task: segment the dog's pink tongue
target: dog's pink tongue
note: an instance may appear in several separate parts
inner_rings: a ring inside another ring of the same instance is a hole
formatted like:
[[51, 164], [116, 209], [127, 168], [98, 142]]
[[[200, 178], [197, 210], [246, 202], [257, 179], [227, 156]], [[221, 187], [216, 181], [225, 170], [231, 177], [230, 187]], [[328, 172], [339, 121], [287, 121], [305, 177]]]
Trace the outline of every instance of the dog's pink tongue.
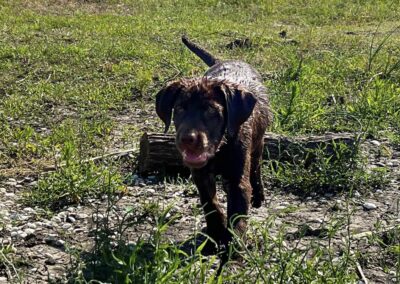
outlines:
[[204, 162], [206, 159], [207, 158], [206, 153], [202, 152], [204, 153], [197, 154], [193, 152], [189, 151], [185, 151], [184, 154], [184, 160], [188, 162], [193, 163]]

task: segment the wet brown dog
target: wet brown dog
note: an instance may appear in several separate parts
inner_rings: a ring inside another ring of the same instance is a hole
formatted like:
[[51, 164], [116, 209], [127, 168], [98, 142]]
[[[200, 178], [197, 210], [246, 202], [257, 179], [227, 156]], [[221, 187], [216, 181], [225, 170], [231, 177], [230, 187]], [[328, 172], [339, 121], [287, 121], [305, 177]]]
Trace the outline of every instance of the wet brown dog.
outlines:
[[[203, 77], [177, 80], [170, 83], [159, 92], [156, 97], [156, 112], [165, 124], [165, 132], [168, 131], [173, 111], [173, 120], [176, 130], [176, 145], [183, 158], [183, 163], [191, 169], [192, 177], [199, 191], [200, 199], [204, 209], [207, 226], [207, 233], [220, 245], [226, 245], [232, 239], [227, 227], [233, 229], [238, 235], [242, 235], [246, 228], [246, 216], [248, 212], [250, 203], [255, 207], [260, 207], [264, 199], [260, 168], [260, 162], [263, 149], [263, 135], [271, 120], [268, 99], [260, 74], [249, 65], [240, 61], [220, 61], [203, 49], [189, 41], [186, 37], [182, 37], [183, 43], [206, 63], [210, 68]], [[227, 212], [227, 221], [216, 197], [216, 183], [215, 178], [219, 173], [222, 177], [224, 189], [227, 193], [228, 201]]]

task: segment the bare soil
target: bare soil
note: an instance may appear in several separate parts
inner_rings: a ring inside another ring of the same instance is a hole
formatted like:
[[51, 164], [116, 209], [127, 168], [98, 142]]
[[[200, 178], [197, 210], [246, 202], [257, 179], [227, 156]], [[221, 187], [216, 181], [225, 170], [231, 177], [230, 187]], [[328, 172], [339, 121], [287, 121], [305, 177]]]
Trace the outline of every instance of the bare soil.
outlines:
[[[70, 273], [77, 263], [77, 258], [92, 251], [96, 228], [106, 220], [110, 228], [128, 220], [121, 221], [128, 208], [133, 208], [128, 219], [136, 218], [133, 226], [129, 227], [125, 233], [126, 240], [133, 243], [140, 237], [146, 237], [155, 225], [151, 214], [143, 214], [151, 204], [158, 204], [159, 210], [173, 204], [170, 215], [179, 214], [179, 218], [171, 224], [165, 238], [178, 243], [187, 240], [204, 227], [204, 221], [195, 188], [187, 183], [164, 184], [157, 181], [152, 177], [144, 180], [137, 176], [134, 185], [128, 186], [128, 192], [117, 201], [109, 216], [106, 216], [109, 205], [107, 199], [99, 200], [90, 200], [89, 204], [72, 206], [65, 208], [51, 217], [39, 208], [25, 208], [18, 202], [25, 189], [35, 185], [35, 178], [19, 176], [0, 182], [0, 212], [4, 223], [0, 238], [3, 244], [13, 244], [15, 249], [12, 259], [23, 283], [45, 283], [49, 281], [64, 282], [70, 277]], [[385, 251], [379, 243], [372, 241], [370, 236], [364, 237], [361, 233], [375, 231], [383, 240], [393, 226], [400, 226], [400, 194], [399, 190], [400, 176], [400, 151], [392, 147], [385, 141], [381, 142], [392, 151], [391, 157], [382, 157], [375, 141], [367, 141], [370, 159], [370, 167], [387, 167], [390, 173], [390, 185], [386, 188], [363, 194], [356, 192], [350, 197], [347, 193], [335, 194], [330, 193], [306, 196], [300, 196], [277, 189], [266, 188], [266, 203], [261, 209], [251, 209], [250, 221], [262, 221], [273, 214], [276, 218], [275, 225], [270, 229], [276, 233], [284, 227], [286, 232], [286, 243], [288, 247], [306, 248], [312, 241], [327, 246], [326, 231], [328, 226], [336, 220], [350, 218], [339, 229], [332, 241], [333, 247], [339, 252], [345, 248], [344, 239], [350, 234], [351, 250], [358, 253], [358, 260], [368, 280], [372, 283], [396, 283], [396, 257]], [[3, 267], [0, 271], [0, 281], [6, 281], [13, 273], [12, 269]], [[377, 205], [375, 209], [368, 210], [363, 206], [367, 202]], [[220, 190], [219, 197], [221, 202], [226, 203], [226, 196]]]

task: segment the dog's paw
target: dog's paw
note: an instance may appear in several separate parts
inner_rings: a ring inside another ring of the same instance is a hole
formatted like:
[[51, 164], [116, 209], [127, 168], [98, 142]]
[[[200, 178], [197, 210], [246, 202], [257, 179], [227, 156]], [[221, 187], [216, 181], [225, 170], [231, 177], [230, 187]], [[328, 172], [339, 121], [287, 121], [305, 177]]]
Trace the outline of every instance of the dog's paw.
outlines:
[[215, 242], [208, 240], [207, 241], [204, 247], [201, 249], [200, 254], [204, 256], [207, 256], [214, 255], [218, 254], [219, 250], [219, 249]]

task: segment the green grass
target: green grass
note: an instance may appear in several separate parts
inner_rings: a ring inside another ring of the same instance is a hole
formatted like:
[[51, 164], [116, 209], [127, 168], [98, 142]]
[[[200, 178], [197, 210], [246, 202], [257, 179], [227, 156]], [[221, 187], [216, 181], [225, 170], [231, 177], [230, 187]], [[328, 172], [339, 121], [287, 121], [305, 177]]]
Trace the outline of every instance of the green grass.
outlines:
[[[237, 265], [233, 259], [223, 269], [221, 275], [217, 275], [218, 263], [217, 256], [204, 257], [201, 253], [206, 242], [199, 243], [190, 250], [182, 244], [165, 240], [165, 233], [178, 216], [167, 217], [171, 207], [161, 210], [153, 211], [155, 222], [154, 228], [148, 237], [141, 238], [133, 244], [129, 244], [122, 238], [115, 244], [111, 246], [108, 237], [112, 231], [105, 220], [103, 227], [99, 228], [96, 235], [103, 237], [97, 239], [96, 248], [93, 254], [84, 259], [80, 259], [80, 269], [71, 271], [74, 281], [81, 283], [95, 279], [99, 281], [116, 283], [247, 283], [251, 281], [255, 283], [347, 283], [354, 282], [357, 278], [355, 271], [355, 258], [344, 249], [344, 253], [338, 254], [330, 245], [326, 246], [321, 243], [330, 244], [330, 240], [347, 220], [331, 220], [326, 226], [327, 235], [323, 239], [313, 241], [306, 249], [300, 247], [298, 242], [293, 248], [288, 247], [285, 241], [287, 237], [284, 226], [276, 226], [275, 221], [275, 216], [271, 216], [262, 222], [252, 222], [247, 237], [247, 244], [237, 237], [234, 251], [243, 258], [244, 266]], [[142, 217], [144, 213], [138, 208], [131, 208], [141, 225], [146, 222]], [[276, 229], [278, 233], [272, 234]]]
[[367, 170], [367, 162], [360, 152], [360, 140], [356, 141], [351, 144], [340, 143], [334, 144], [332, 149], [327, 149], [327, 145], [319, 148], [311, 149], [299, 146], [292, 149], [288, 149], [291, 159], [268, 159], [263, 167], [265, 179], [271, 187], [302, 195], [308, 195], [312, 193], [335, 193], [352, 192], [356, 190], [363, 192], [368, 192], [384, 188], [388, 185], [389, 181], [388, 169], [384, 167]]
[[[39, 177], [38, 185], [26, 192], [24, 202], [55, 210], [72, 203], [85, 203], [88, 199], [124, 190], [123, 174], [107, 163], [84, 163], [86, 159], [115, 149], [136, 147], [142, 131], [162, 131], [162, 126], [154, 111], [154, 96], [164, 83], [176, 77], [201, 75], [207, 67], [180, 43], [180, 36], [184, 33], [219, 57], [225, 59], [241, 59], [255, 66], [266, 79], [265, 84], [269, 87], [274, 118], [270, 131], [290, 135], [344, 131], [358, 132], [369, 137], [386, 138], [399, 146], [400, 140], [400, 9], [396, 1], [296, 1], [286, 0], [264, 1], [169, 0], [131, 1], [124, 0], [74, 1], [51, 0], [15, 1], [0, 0], [0, 161], [0, 180], [31, 174]], [[284, 227], [281, 235], [272, 237], [267, 233], [274, 223], [255, 225], [250, 237], [256, 249], [242, 251], [248, 266], [219, 277], [205, 273], [213, 261], [199, 261], [200, 251], [193, 256], [186, 255], [174, 244], [164, 242], [162, 238], [165, 223], [160, 221], [156, 232], [147, 239], [138, 241], [132, 249], [122, 242], [119, 247], [103, 246], [97, 248], [97, 259], [110, 273], [107, 279], [127, 283], [189, 283], [200, 278], [202, 283], [245, 282], [249, 279], [256, 283], [270, 282], [317, 283], [347, 283], [355, 279], [354, 264], [351, 254], [342, 254], [336, 263], [329, 258], [331, 251], [316, 244], [310, 259], [300, 252], [283, 246]], [[348, 149], [338, 145], [334, 162], [316, 150], [316, 163], [310, 167], [300, 160], [293, 164], [272, 161], [264, 166], [265, 177], [277, 188], [298, 190], [305, 192], [331, 190], [370, 190], [386, 182], [385, 170], [367, 173], [360, 156], [347, 156]], [[237, 38], [250, 38], [253, 44], [248, 48], [226, 49], [226, 45]], [[8, 247], [2, 247], [3, 253], [1, 264], [10, 267]], [[392, 254], [398, 253], [398, 245], [391, 244], [384, 247]], [[56, 171], [43, 174], [43, 170], [50, 165], [56, 165]], [[76, 279], [85, 282], [82, 268], [77, 273]], [[287, 30], [287, 39], [280, 38], [279, 33]]]
[[[231, 1], [227, 2], [207, 1], [185, 1], [176, 6], [167, 1], [136, 1], [132, 2], [78, 1], [64, 5], [50, 1], [12, 2], [2, 1], [0, 13], [2, 27], [0, 31], [3, 40], [0, 49], [0, 124], [1, 163], [3, 168], [22, 156], [25, 163], [35, 168], [35, 162], [52, 159], [49, 154], [55, 143], [52, 138], [53, 131], [65, 123], [67, 133], [81, 127], [96, 128], [92, 121], [98, 118], [111, 121], [121, 113], [140, 108], [143, 116], [153, 118], [152, 102], [154, 95], [164, 82], [176, 76], [201, 75], [207, 67], [180, 44], [180, 37], [184, 32], [222, 58], [237, 58], [248, 61], [267, 77], [273, 78], [265, 83], [270, 87], [272, 105], [275, 115], [272, 131], [290, 134], [360, 129], [375, 136], [387, 136], [398, 142], [400, 124], [399, 55], [398, 4], [382, 1], [365, 1], [361, 3], [344, 3], [340, 1], [323, 1], [318, 4], [298, 4], [288, 1]], [[99, 136], [95, 129], [88, 129], [87, 136], [96, 144], [84, 153], [86, 157], [103, 148], [117, 126], [113, 125]], [[228, 50], [223, 47], [233, 39], [247, 36], [253, 40], [252, 48]], [[297, 45], [288, 44], [277, 35], [280, 30], [286, 30], [289, 37], [298, 41]]]

